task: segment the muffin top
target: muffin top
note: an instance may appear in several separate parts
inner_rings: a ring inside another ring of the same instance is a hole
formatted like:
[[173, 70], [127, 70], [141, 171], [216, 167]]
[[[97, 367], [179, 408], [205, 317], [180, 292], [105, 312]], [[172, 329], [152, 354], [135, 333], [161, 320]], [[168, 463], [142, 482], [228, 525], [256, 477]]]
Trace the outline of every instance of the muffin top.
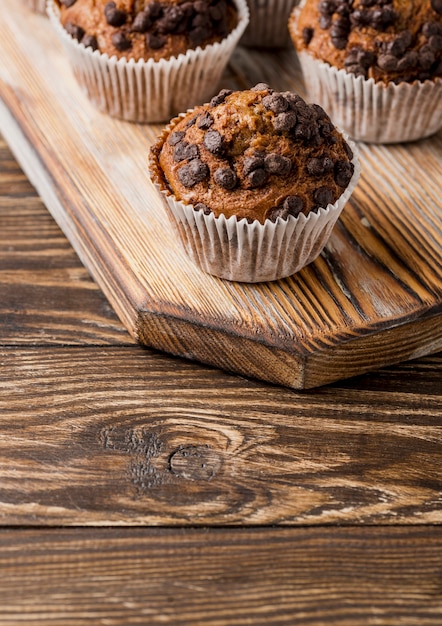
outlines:
[[61, 23], [70, 35], [88, 47], [113, 56], [148, 60], [175, 57], [188, 50], [220, 41], [236, 26], [238, 20], [236, 8], [231, 0], [169, 0], [165, 2], [154, 0], [118, 0], [110, 2], [106, 0], [55, 0], [60, 9]]
[[158, 164], [154, 169], [162, 187], [168, 189], [179, 200], [218, 217], [221, 214], [260, 222], [304, 214], [334, 202], [342, 195], [353, 174], [352, 152], [342, 135], [334, 126], [322, 108], [315, 104], [308, 104], [297, 94], [290, 92], [279, 93], [262, 83], [248, 90], [232, 92], [224, 89], [208, 103], [172, 121], [170, 129], [151, 149], [151, 163]]
[[340, 69], [378, 81], [409, 82], [416, 80], [422, 81], [442, 75], [442, 0], [306, 0], [300, 9], [292, 13], [288, 27], [297, 50], [306, 50], [315, 57]]

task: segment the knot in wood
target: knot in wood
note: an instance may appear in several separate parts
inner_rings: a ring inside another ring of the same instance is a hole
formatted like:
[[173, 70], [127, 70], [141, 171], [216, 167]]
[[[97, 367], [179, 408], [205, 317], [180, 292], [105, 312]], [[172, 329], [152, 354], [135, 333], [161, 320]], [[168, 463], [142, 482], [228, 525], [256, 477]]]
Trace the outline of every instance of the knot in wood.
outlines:
[[177, 449], [170, 457], [170, 469], [172, 473], [183, 478], [196, 481], [201, 480], [209, 481], [217, 474], [221, 467], [222, 463], [221, 457], [218, 453], [207, 446], [188, 446]]

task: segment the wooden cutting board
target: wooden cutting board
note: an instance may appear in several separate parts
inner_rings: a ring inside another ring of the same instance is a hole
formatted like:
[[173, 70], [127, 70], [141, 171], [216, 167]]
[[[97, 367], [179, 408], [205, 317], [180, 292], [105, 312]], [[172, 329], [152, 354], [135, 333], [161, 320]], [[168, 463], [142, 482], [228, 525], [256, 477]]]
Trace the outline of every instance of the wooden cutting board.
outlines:
[[[232, 283], [207, 275], [195, 267], [180, 248], [147, 173], [148, 149], [162, 127], [155, 125], [138, 125], [114, 120], [97, 112], [82, 94], [46, 17], [32, 14], [16, 0], [3, 0], [0, 45], [0, 128], [20, 164], [95, 280], [100, 286], [132, 335], [142, 344], [240, 374], [295, 388], [310, 388], [396, 362], [427, 354], [442, 349], [442, 133], [418, 143], [390, 146], [360, 145], [362, 173], [359, 185], [343, 213], [323, 254], [313, 263], [289, 279], [254, 285]], [[278, 90], [295, 90], [304, 95], [301, 76], [294, 51], [263, 52], [239, 47], [218, 87], [245, 88], [263, 80]]]

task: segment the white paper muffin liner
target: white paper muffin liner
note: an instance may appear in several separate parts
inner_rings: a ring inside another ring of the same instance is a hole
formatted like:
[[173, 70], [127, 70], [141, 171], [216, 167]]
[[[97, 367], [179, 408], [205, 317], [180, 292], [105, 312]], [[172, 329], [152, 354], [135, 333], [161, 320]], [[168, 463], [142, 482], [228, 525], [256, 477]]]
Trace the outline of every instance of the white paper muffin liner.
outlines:
[[291, 42], [288, 29], [288, 24], [289, 16], [299, 0], [247, 0], [250, 13], [250, 21], [239, 44], [250, 47], [263, 47], [267, 48], [288, 47]]
[[46, 1], [48, 0], [23, 0], [25, 5], [32, 11], [38, 13], [46, 15]]
[[335, 125], [341, 128], [352, 138], [360, 141], [378, 143], [388, 143], [407, 142], [430, 136], [442, 128], [442, 79], [438, 78], [422, 82], [416, 81], [412, 83], [385, 84], [340, 70], [314, 58], [303, 50], [298, 55], [303, 73], [309, 100], [320, 104], [329, 115]]
[[[289, 216], [287, 220], [279, 218], [274, 222], [267, 220], [262, 224], [256, 220], [250, 224], [245, 218], [238, 220], [234, 215], [227, 219], [223, 214], [216, 218], [213, 213], [206, 215], [203, 210], [195, 210], [193, 206], [179, 201], [162, 182], [161, 169], [156, 158], [151, 155], [150, 162], [150, 171], [152, 180], [161, 197], [171, 222], [174, 227], [183, 248], [192, 261], [205, 272], [227, 280], [252, 283], [276, 280], [292, 275], [316, 259], [326, 245], [334, 226], [357, 184], [360, 174], [359, 160], [356, 146], [344, 136], [353, 151], [354, 172], [348, 187], [336, 202], [307, 215], [301, 214], [297, 217]], [[180, 116], [169, 124], [158, 139], [157, 145], [162, 145]]]
[[61, 24], [59, 17], [59, 9], [53, 0], [48, 0], [47, 11], [50, 19], [66, 51], [76, 79], [86, 95], [101, 112], [129, 121], [141, 123], [166, 121], [181, 111], [207, 101], [215, 93], [222, 74], [236, 46], [248, 23], [249, 13], [246, 0], [234, 0], [238, 13], [238, 24], [222, 41], [208, 45], [204, 48], [189, 49], [186, 53], [172, 58], [155, 61], [151, 59], [147, 61], [112, 57], [86, 47], [70, 36]]

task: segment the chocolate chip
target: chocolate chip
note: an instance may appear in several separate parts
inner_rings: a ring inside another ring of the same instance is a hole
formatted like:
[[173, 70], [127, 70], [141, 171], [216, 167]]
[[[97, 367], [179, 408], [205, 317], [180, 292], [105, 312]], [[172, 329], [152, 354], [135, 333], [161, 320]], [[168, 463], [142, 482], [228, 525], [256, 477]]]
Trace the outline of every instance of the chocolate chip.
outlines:
[[112, 42], [116, 49], [120, 51], [123, 51], [129, 49], [132, 45], [131, 41], [126, 36], [123, 32], [119, 31], [112, 35]]
[[375, 9], [371, 12], [370, 20], [370, 24], [373, 28], [377, 30], [382, 31], [386, 30], [389, 26], [393, 24], [397, 18], [397, 14], [392, 7], [386, 6], [386, 7]]
[[323, 120], [330, 123], [330, 119], [328, 115], [323, 108], [319, 105], [315, 103], [314, 103], [310, 105], [310, 111], [313, 113], [316, 120]]
[[321, 29], [326, 30], [331, 27], [332, 21], [332, 17], [328, 15], [321, 15], [319, 18], [318, 22]]
[[189, 31], [189, 37], [193, 44], [197, 46], [202, 43], [210, 37], [211, 33], [210, 29], [207, 27], [199, 26]]
[[328, 157], [314, 157], [316, 158], [311, 158], [307, 161], [306, 166], [308, 173], [313, 176], [321, 176], [331, 171], [334, 167], [334, 163], [332, 159]]
[[440, 35], [433, 35], [428, 39], [428, 44], [433, 51], [436, 52], [440, 52], [442, 49], [442, 36]]
[[168, 142], [171, 146], [175, 146], [176, 145], [183, 140], [183, 139], [185, 135], [185, 131], [174, 131], [170, 136], [168, 140]]
[[354, 156], [353, 152], [347, 142], [343, 142], [342, 146], [349, 160], [352, 160]]
[[335, 181], [339, 186], [343, 187], [347, 187], [353, 175], [354, 169], [354, 164], [344, 160], [340, 160], [335, 163], [334, 170], [334, 177]]
[[413, 37], [410, 31], [405, 31], [390, 41], [384, 43], [383, 50], [385, 54], [392, 55], [397, 57], [401, 57], [411, 45], [413, 40]]
[[302, 141], [307, 142], [311, 139], [313, 132], [311, 123], [298, 123], [294, 128], [294, 134], [296, 138]]
[[431, 0], [431, 6], [435, 12], [441, 15], [442, 15], [442, 0]]
[[284, 112], [277, 115], [273, 118], [273, 125], [276, 131], [285, 132], [289, 131], [296, 126], [297, 122], [297, 115], [294, 111], [290, 110]]
[[157, 35], [153, 33], [148, 33], [146, 36], [146, 40], [147, 46], [154, 50], [162, 48], [166, 43], [167, 42], [167, 38], [165, 36]]
[[161, 16], [163, 12], [163, 4], [155, 0], [154, 0], [148, 4], [145, 9], [145, 11], [148, 11], [150, 15], [153, 19], [155, 19]]
[[194, 125], [195, 125], [196, 122], [198, 118], [198, 115], [196, 115], [188, 121], [186, 123], [186, 128], [188, 128]]
[[214, 130], [208, 130], [204, 137], [204, 145], [208, 151], [217, 156], [221, 156], [224, 151], [224, 142], [222, 137], [218, 131]]
[[398, 65], [398, 60], [395, 56], [387, 54], [382, 54], [378, 56], [377, 63], [380, 68], [388, 72], [396, 70]]
[[203, 130], [207, 130], [213, 125], [214, 121], [213, 117], [210, 113], [206, 111], [201, 116], [198, 120], [197, 124], [198, 128], [202, 129]]
[[161, 34], [169, 34], [174, 32], [179, 24], [184, 18], [184, 14], [180, 7], [176, 5], [167, 6], [166, 4], [163, 10], [163, 16], [156, 23], [157, 32]]
[[274, 153], [270, 153], [265, 157], [264, 162], [265, 169], [268, 173], [273, 174], [280, 176], [287, 176], [292, 168], [292, 162], [290, 158]]
[[213, 212], [211, 210], [206, 204], [199, 202], [201, 203], [196, 203], [194, 206], [194, 210], [197, 211], [204, 211], [202, 212], [206, 215], [208, 215]]
[[331, 15], [335, 12], [336, 8], [336, 4], [337, 3], [332, 0], [321, 0], [318, 5], [318, 10], [321, 14], [326, 15]]
[[174, 151], [173, 156], [175, 162], [180, 162], [184, 160], [188, 160], [195, 159], [199, 156], [198, 146], [194, 144], [190, 144], [185, 141], [180, 141], [175, 147]]
[[359, 66], [363, 69], [367, 69], [374, 64], [376, 60], [376, 56], [373, 52], [367, 51], [359, 47], [352, 47], [348, 52], [344, 60], [344, 66], [350, 71], [350, 66]]
[[281, 94], [277, 93], [273, 93], [264, 97], [262, 101], [263, 106], [268, 110], [270, 110], [276, 114], [278, 114], [288, 110], [289, 104], [287, 100]]
[[442, 35], [442, 23], [434, 22], [427, 22], [423, 24], [422, 31], [425, 37], [429, 38], [433, 35]]
[[92, 35], [84, 35], [82, 39], [81, 38], [81, 42], [86, 48], [89, 47], [93, 49], [91, 50], [97, 50], [98, 48], [98, 43], [96, 37]]
[[282, 92], [282, 94], [287, 101], [290, 109], [295, 111], [296, 112], [301, 105], [301, 107], [303, 106], [307, 107], [306, 103], [304, 101], [299, 95], [292, 92], [286, 91], [288, 92]]
[[184, 14], [187, 18], [191, 18], [194, 16], [195, 12], [194, 6], [192, 2], [185, 2], [180, 5], [180, 6]]
[[187, 164], [181, 167], [178, 171], [178, 179], [185, 187], [190, 188], [208, 178], [210, 174], [209, 167], [203, 162], [199, 159], [194, 159]]
[[214, 107], [224, 102], [227, 97], [232, 93], [232, 90], [226, 89], [222, 89], [219, 93], [211, 99], [210, 104], [211, 107]]
[[235, 187], [237, 182], [237, 178], [235, 172], [230, 168], [218, 168], [214, 173], [214, 179], [216, 183], [222, 187], [227, 190], [231, 190]]
[[418, 66], [419, 61], [419, 57], [418, 53], [414, 50], [409, 50], [398, 62], [397, 71], [401, 72], [408, 71]]
[[125, 23], [126, 19], [126, 12], [117, 8], [115, 2], [108, 2], [104, 8], [104, 13], [107, 23], [112, 26], [117, 27], [121, 26]]
[[209, 9], [209, 7], [206, 1], [204, 0], [197, 0], [194, 4], [195, 11], [198, 13], [208, 13]]
[[350, 16], [350, 20], [352, 24], [356, 26], [361, 27], [369, 25], [371, 18], [371, 12], [367, 10], [363, 9], [355, 9]]
[[71, 7], [77, 0], [60, 0], [61, 4], [67, 8]]
[[265, 182], [266, 178], [266, 173], [263, 168], [259, 168], [252, 171], [247, 177], [248, 185], [253, 188], [261, 186]]
[[306, 46], [307, 45], [308, 46], [312, 39], [314, 35], [314, 29], [310, 27], [304, 27], [302, 31], [302, 38]]
[[292, 195], [287, 197], [286, 197], [284, 201], [283, 206], [287, 213], [295, 217], [302, 211], [303, 207], [303, 202], [302, 198], [296, 195]]
[[436, 57], [434, 52], [428, 44], [422, 46], [418, 53], [419, 61], [419, 67], [423, 70], [429, 70], [432, 65], [435, 61]]
[[332, 26], [330, 30], [330, 36], [333, 38], [347, 38], [349, 33], [351, 29], [351, 25], [349, 20], [344, 17], [340, 17], [334, 21]]
[[207, 28], [211, 26], [209, 15], [207, 14], [197, 13], [192, 20], [191, 23], [192, 28], [202, 27]]
[[136, 15], [131, 28], [132, 31], [141, 33], [145, 33], [152, 24], [153, 20], [151, 13], [148, 9], [144, 9], [146, 10], [141, 11]]
[[84, 29], [77, 25], [70, 22], [66, 22], [64, 26], [66, 31], [75, 39], [81, 41], [85, 33]]
[[253, 88], [252, 86], [251, 91], [269, 91], [271, 90], [268, 84], [264, 83], [257, 83]]
[[433, 69], [433, 72], [434, 76], [442, 76], [442, 57], [441, 57]]
[[246, 176], [253, 171], [260, 168], [264, 168], [264, 156], [252, 156], [250, 157], [246, 157], [244, 160], [243, 170], [243, 174]]
[[337, 6], [336, 11], [337, 14], [344, 17], [348, 17], [350, 13], [350, 8], [347, 4], [343, 2]]
[[315, 203], [321, 207], [325, 208], [332, 202], [333, 198], [333, 193], [331, 189], [327, 187], [323, 186], [316, 189], [313, 194], [313, 199]]
[[332, 38], [331, 41], [335, 48], [339, 50], [345, 49], [347, 44], [347, 38]]
[[220, 3], [218, 4], [209, 6], [209, 12], [210, 18], [214, 21], [219, 21], [224, 18], [226, 8], [224, 3]]

